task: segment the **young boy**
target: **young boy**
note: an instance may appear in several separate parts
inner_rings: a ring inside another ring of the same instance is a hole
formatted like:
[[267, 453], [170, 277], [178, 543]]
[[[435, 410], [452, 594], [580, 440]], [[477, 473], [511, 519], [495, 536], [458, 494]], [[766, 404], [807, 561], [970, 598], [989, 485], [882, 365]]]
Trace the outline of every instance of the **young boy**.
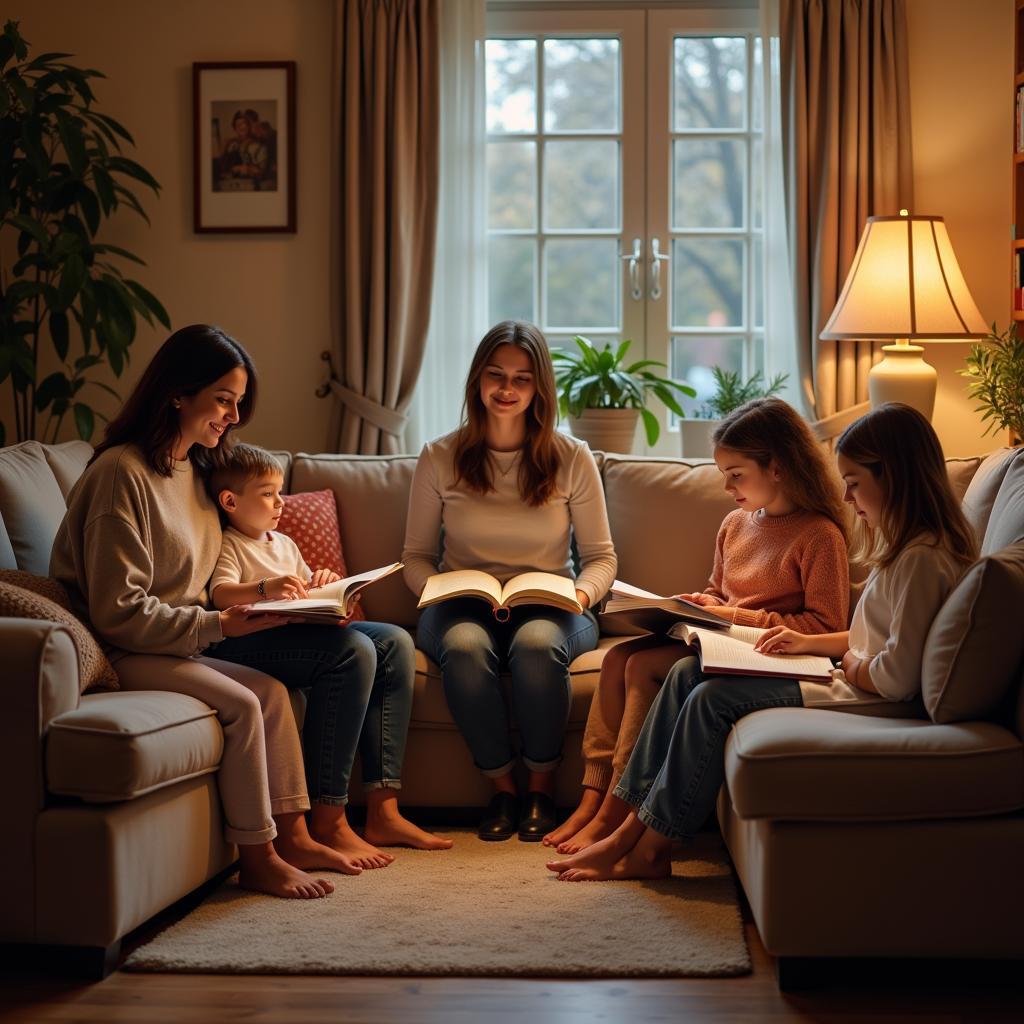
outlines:
[[260, 601], [305, 598], [308, 590], [337, 581], [340, 577], [330, 569], [321, 568], [311, 573], [294, 541], [289, 537], [275, 531], [284, 505], [281, 494], [283, 475], [280, 465], [268, 451], [242, 443], [235, 445], [228, 464], [215, 470], [210, 479], [210, 492], [229, 522], [223, 535], [221, 552], [210, 583], [211, 600], [217, 609]]

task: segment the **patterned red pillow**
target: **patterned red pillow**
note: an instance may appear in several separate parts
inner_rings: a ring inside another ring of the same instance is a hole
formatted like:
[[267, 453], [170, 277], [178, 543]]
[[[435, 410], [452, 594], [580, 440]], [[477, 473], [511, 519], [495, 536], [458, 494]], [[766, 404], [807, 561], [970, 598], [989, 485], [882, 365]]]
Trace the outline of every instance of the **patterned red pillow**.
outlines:
[[[295, 541], [305, 562], [312, 571], [325, 567], [344, 577], [347, 573], [341, 545], [337, 506], [333, 490], [325, 490], [284, 496], [284, 507], [277, 529]], [[360, 604], [357, 604], [352, 615], [353, 620], [365, 620], [366, 616]]]

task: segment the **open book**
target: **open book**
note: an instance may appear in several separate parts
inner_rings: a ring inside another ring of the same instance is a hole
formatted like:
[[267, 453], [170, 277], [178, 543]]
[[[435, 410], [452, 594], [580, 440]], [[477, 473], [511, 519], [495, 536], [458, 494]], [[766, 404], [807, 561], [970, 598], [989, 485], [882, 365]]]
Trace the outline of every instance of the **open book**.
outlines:
[[666, 632], [677, 622], [684, 621], [700, 624], [708, 628], [723, 630], [729, 627], [729, 622], [702, 606], [679, 597], [663, 597], [615, 579], [610, 589], [611, 595], [599, 617], [602, 633], [609, 635], [630, 635]]
[[576, 597], [574, 581], [570, 578], [549, 573], [532, 571], [519, 574], [502, 585], [494, 576], [479, 570], [457, 570], [438, 574], [427, 579], [417, 607], [422, 608], [457, 597], [473, 597], [488, 601], [498, 621], [507, 621], [512, 607], [519, 605], [543, 604], [582, 614], [583, 609]]
[[351, 616], [356, 597], [363, 589], [403, 568], [403, 563], [397, 562], [390, 565], [347, 577], [307, 592], [310, 596], [304, 599], [268, 601], [254, 605], [254, 611], [279, 613], [313, 622], [332, 622]]
[[689, 644], [697, 649], [703, 671], [708, 674], [732, 674], [789, 678], [801, 680], [831, 681], [833, 665], [829, 657], [813, 655], [764, 654], [754, 650], [753, 646], [765, 630], [756, 627], [731, 625], [725, 630], [709, 630], [680, 622], [669, 629], [669, 636]]

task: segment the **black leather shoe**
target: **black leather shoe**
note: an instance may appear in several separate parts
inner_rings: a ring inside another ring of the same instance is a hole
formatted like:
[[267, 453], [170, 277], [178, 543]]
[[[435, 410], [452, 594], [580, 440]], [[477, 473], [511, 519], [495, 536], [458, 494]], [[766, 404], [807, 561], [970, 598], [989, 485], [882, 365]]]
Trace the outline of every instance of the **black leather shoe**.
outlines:
[[519, 840], [525, 842], [540, 842], [544, 836], [558, 825], [557, 810], [553, 799], [548, 794], [532, 791], [527, 794], [519, 821], [518, 834]]
[[478, 828], [478, 836], [481, 840], [490, 841], [504, 841], [510, 839], [515, 831], [518, 811], [518, 802], [515, 795], [499, 791], [490, 801]]

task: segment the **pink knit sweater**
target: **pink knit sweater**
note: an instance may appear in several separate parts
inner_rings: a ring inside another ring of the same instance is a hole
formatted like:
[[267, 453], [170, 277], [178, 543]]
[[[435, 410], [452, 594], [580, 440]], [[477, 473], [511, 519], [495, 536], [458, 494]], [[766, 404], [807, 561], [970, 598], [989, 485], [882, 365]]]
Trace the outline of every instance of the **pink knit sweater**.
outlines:
[[718, 532], [712, 576], [703, 594], [684, 595], [705, 606], [723, 605], [735, 608], [734, 623], [764, 628], [781, 624], [806, 634], [844, 631], [848, 627], [849, 571], [846, 543], [839, 528], [825, 516], [804, 511], [773, 517], [737, 509], [727, 514]]

